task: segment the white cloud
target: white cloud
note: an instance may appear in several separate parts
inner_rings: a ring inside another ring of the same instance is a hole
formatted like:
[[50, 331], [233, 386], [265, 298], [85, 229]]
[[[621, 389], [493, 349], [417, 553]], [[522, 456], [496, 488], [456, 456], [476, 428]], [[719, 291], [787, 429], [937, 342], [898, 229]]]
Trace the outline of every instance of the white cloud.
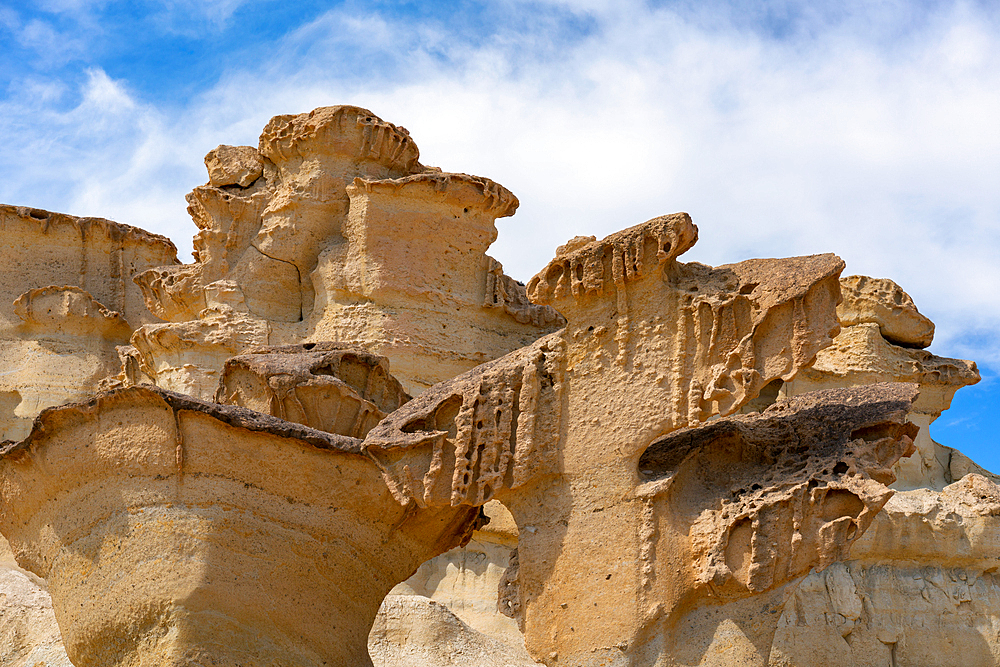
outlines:
[[[499, 221], [500, 237], [493, 251], [513, 275], [525, 280], [548, 261], [556, 245], [577, 234], [607, 234], [659, 214], [687, 209], [701, 228], [701, 240], [688, 258], [715, 264], [755, 257], [835, 251], [848, 261], [848, 272], [893, 277], [938, 324], [937, 353], [969, 355], [1000, 367], [1000, 192], [995, 183], [1000, 170], [1000, 35], [991, 20], [965, 4], [916, 17], [906, 3], [885, 3], [877, 16], [820, 9], [805, 18], [808, 28], [782, 41], [742, 25], [650, 8], [640, 2], [553, 2], [587, 20], [587, 32], [551, 34], [545, 19], [533, 30], [504, 30], [489, 38], [456, 34], [443, 25], [333, 10], [276, 44], [261, 45], [259, 61], [230, 72], [188, 107], [169, 114], [138, 102], [121, 84], [95, 74], [86, 82], [84, 100], [68, 113], [55, 113], [42, 83], [19, 111], [0, 106], [0, 117], [32, 132], [0, 152], [7, 164], [25, 164], [27, 171], [0, 192], [20, 203], [112, 217], [168, 234], [184, 249], [194, 231], [184, 213], [183, 194], [205, 178], [200, 157], [219, 143], [253, 144], [268, 117], [335, 103], [358, 103], [411, 130], [428, 164], [488, 176], [512, 189], [522, 201], [516, 217]], [[55, 158], [67, 196], [54, 198], [34, 164], [36, 154]], [[894, 18], [912, 27], [887, 37]], [[509, 1], [503, 11], [523, 11], [523, 4]], [[34, 191], [46, 201], [24, 201]]]

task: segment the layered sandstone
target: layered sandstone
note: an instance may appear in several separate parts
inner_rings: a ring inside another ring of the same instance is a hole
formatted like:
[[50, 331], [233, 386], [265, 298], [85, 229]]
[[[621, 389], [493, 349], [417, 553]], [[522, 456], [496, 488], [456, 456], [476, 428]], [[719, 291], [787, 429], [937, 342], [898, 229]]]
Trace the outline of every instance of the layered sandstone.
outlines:
[[934, 326], [919, 314], [910, 297], [892, 281], [853, 276], [843, 279], [844, 304], [838, 312], [844, 327], [832, 345], [818, 354], [816, 362], [780, 389], [782, 394], [795, 394], [828, 387], [846, 387], [886, 381], [918, 383], [921, 391], [907, 418], [921, 427], [915, 442], [917, 454], [898, 463], [896, 493], [876, 518], [869, 532], [855, 544], [845, 561], [805, 579], [785, 609], [775, 641], [772, 664], [781, 667], [809, 664], [867, 665], [990, 665], [1000, 660], [1000, 646], [994, 629], [1000, 625], [997, 608], [1000, 592], [993, 573], [1000, 564], [997, 479], [961, 454], [930, 439], [928, 426], [948, 407], [956, 390], [980, 380], [973, 362], [939, 357], [919, 348], [930, 344]]
[[[721, 664], [732, 657], [730, 636], [713, 636], [711, 618], [696, 617], [697, 637], [677, 635], [689, 615], [718, 609], [713, 593], [736, 605], [724, 611], [752, 616], [774, 599], [762, 595], [844, 555], [891, 493], [883, 485], [893, 480], [886, 468], [909, 451], [915, 430], [902, 424], [914, 394], [886, 387], [868, 394], [828, 395], [785, 408], [798, 416], [803, 433], [812, 432], [816, 459], [793, 460], [763, 487], [749, 483], [725, 489], [734, 507], [716, 518], [717, 492], [705, 488], [705, 480], [672, 491], [673, 472], [646, 478], [640, 470], [644, 453], [675, 429], [700, 425], [709, 416], [733, 413], [776, 377], [789, 379], [838, 331], [835, 312], [842, 264], [835, 256], [755, 261], [715, 268], [675, 261], [698, 236], [686, 214], [662, 217], [597, 242], [585, 240], [565, 246], [562, 253], [528, 285], [534, 300], [556, 306], [569, 322], [563, 331], [433, 388], [396, 411], [374, 429], [365, 440], [366, 451], [380, 463], [399, 502], [424, 507], [480, 505], [496, 497], [509, 508], [519, 528], [515, 594], [500, 595], [523, 628], [529, 653], [547, 664]], [[759, 466], [787, 455], [763, 452], [754, 435], [745, 446], [722, 434], [717, 445], [705, 444], [707, 458], [736, 449], [721, 459], [718, 480], [760, 475]], [[740, 648], [749, 664], [766, 664], [773, 626], [744, 629], [751, 636]], [[766, 563], [756, 540], [790, 539], [803, 543], [792, 563]], [[811, 412], [840, 419], [842, 432], [834, 433], [810, 422]], [[732, 531], [738, 532], [729, 564], [719, 560]], [[694, 431], [716, 442], [710, 426]], [[774, 443], [796, 441], [786, 430]], [[736, 560], [751, 568], [740, 577]], [[849, 406], [872, 403], [854, 414]]]
[[151, 267], [176, 262], [176, 248], [166, 238], [101, 218], [81, 218], [37, 209], [0, 205], [0, 342], [0, 441], [21, 439], [29, 433], [32, 420], [43, 408], [85, 398], [97, 390], [100, 380], [116, 373], [121, 364], [116, 346], [126, 345], [134, 328], [155, 320], [145, 307], [139, 288], [132, 281], [132, 276]]
[[513, 214], [519, 203], [511, 192], [489, 179], [427, 168], [418, 162], [419, 150], [407, 131], [357, 107], [339, 106], [273, 118], [263, 131], [258, 148], [219, 146], [205, 158], [211, 180], [188, 195], [189, 211], [200, 231], [195, 239], [196, 264], [150, 269], [136, 278], [152, 312], [169, 323], [144, 327], [132, 338], [146, 379], [162, 387], [209, 399], [214, 395], [225, 360], [254, 348], [331, 340], [387, 357], [407, 392], [413, 393], [525, 345], [562, 325], [555, 310], [528, 302], [523, 286], [503, 274], [501, 265], [485, 253], [497, 235], [495, 219]]
[[[370, 641], [370, 649], [377, 666], [425, 661], [451, 663], [455, 655], [437, 655], [433, 646], [424, 644], [422, 639], [441, 633], [462, 645], [494, 644], [504, 648], [490, 651], [494, 656], [486, 660], [480, 648], [474, 659], [463, 649], [460, 663], [506, 659], [533, 664], [524, 647], [524, 642], [516, 621], [497, 612], [497, 591], [511, 552], [517, 546], [517, 528], [509, 512], [499, 502], [487, 502], [483, 508], [489, 523], [474, 532], [469, 542], [424, 563], [408, 580], [395, 586], [382, 610]], [[258, 349], [226, 361], [216, 399], [219, 403], [237, 405], [332, 433], [364, 438], [373, 426], [410, 399], [390, 372], [388, 359], [336, 343], [308, 343], [299, 345]], [[439, 628], [431, 632], [418, 626], [424, 622]]]
[[834, 255], [747, 261], [715, 268], [678, 261], [699, 235], [687, 214], [663, 216], [604, 238], [576, 237], [525, 288], [485, 253], [497, 235], [495, 221], [516, 211], [517, 197], [490, 179], [424, 167], [409, 132], [357, 107], [339, 106], [271, 119], [256, 147], [219, 146], [205, 157], [209, 181], [187, 197], [198, 232], [195, 264], [178, 265], [170, 241], [115, 223], [2, 206], [0, 220], [12, 261], [0, 269], [0, 372], [0, 526], [18, 562], [0, 567], [0, 663], [17, 665], [216, 665], [572, 666], [994, 664], [1000, 657], [996, 548], [1000, 492], [993, 476], [930, 438], [926, 427], [947, 407], [955, 390], [979, 380], [975, 364], [931, 355], [933, 326], [895, 282], [858, 276], [839, 278], [844, 264]]
[[420, 563], [467, 540], [477, 523], [478, 509], [468, 507], [418, 511], [398, 504], [381, 481], [377, 467], [361, 454], [360, 441], [303, 427], [236, 407], [217, 406], [148, 387], [135, 387], [43, 412], [28, 439], [0, 450], [0, 529], [9, 540], [19, 564], [47, 581], [68, 654], [77, 667], [112, 665], [369, 664], [366, 639], [382, 599], [395, 584], [409, 577]]

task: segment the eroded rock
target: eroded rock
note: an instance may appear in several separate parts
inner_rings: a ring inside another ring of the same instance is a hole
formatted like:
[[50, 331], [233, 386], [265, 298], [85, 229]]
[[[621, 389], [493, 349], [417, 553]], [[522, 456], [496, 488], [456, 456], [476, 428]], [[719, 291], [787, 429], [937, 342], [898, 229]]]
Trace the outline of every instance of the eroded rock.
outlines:
[[[206, 158], [211, 181], [188, 195], [189, 211], [200, 230], [195, 239], [196, 264], [154, 268], [136, 277], [152, 313], [178, 326], [180, 336], [202, 352], [179, 366], [170, 351], [133, 341], [157, 385], [206, 398], [213, 396], [223, 361], [261, 345], [275, 346], [332, 340], [387, 357], [407, 392], [413, 393], [529, 343], [563, 324], [555, 310], [528, 302], [523, 286], [503, 274], [501, 265], [484, 253], [496, 237], [495, 218], [512, 215], [518, 205], [515, 195], [487, 178], [442, 172], [419, 164], [419, 151], [407, 131], [357, 107], [339, 106], [271, 119], [261, 135], [259, 149], [219, 147]], [[211, 313], [227, 308], [268, 335], [254, 344], [234, 340]]]
[[209, 184], [216, 187], [235, 185], [245, 189], [263, 175], [263, 165], [261, 156], [257, 149], [249, 146], [235, 146], [221, 145], [206, 155], [205, 163], [209, 176]]
[[72, 667], [63, 647], [59, 630], [52, 608], [51, 599], [42, 580], [18, 567], [4, 539], [0, 543], [0, 664], [11, 667]]
[[384, 602], [370, 636], [370, 650], [375, 667], [538, 667], [523, 650], [519, 651], [468, 626], [444, 605], [418, 595], [390, 595]]
[[[485, 253], [496, 237], [495, 221], [518, 206], [514, 193], [487, 179], [421, 165], [408, 131], [354, 106], [276, 117], [264, 128], [258, 148], [221, 146], [206, 155], [209, 182], [187, 196], [198, 231], [194, 265], [177, 265], [170, 243], [137, 229], [30, 209], [0, 208], [0, 229], [13, 259], [0, 269], [0, 439], [23, 437], [45, 406], [83, 398], [99, 388], [132, 387], [43, 413], [25, 441], [4, 443], [0, 454], [0, 528], [30, 571], [0, 567], [0, 662], [67, 661], [56, 634], [53, 607], [76, 665], [992, 665], [997, 661], [997, 479], [913, 425], [925, 427], [947, 407], [956, 389], [979, 380], [972, 362], [944, 359], [915, 348], [927, 347], [934, 328], [895, 282], [850, 276], [833, 254], [712, 267], [677, 260], [698, 238], [686, 214], [662, 216], [600, 240], [577, 236], [525, 288]], [[162, 391], [165, 386], [222, 406]]]
[[[719, 268], [679, 264], [673, 259], [694, 242], [697, 232], [684, 213], [651, 221], [598, 242], [575, 244], [527, 286], [531, 297], [554, 304], [569, 320], [565, 330], [423, 393], [374, 428], [365, 440], [365, 450], [381, 464], [398, 501], [431, 506], [479, 505], [495, 497], [509, 507], [518, 525], [518, 606], [529, 653], [547, 664], [650, 664], [673, 655], [679, 664], [714, 664], [721, 654], [707, 643], [694, 663], [678, 656], [680, 640], [670, 633], [699, 577], [684, 566], [699, 552], [703, 565], [713, 559], [682, 541], [656, 546], [676, 502], [712, 505], [710, 498], [680, 500], [658, 506], [637, 472], [638, 459], [650, 444], [674, 430], [737, 410], [775, 377], [789, 377], [808, 363], [838, 329], [835, 317], [841, 261], [833, 256], [751, 261]], [[887, 468], [909, 449], [913, 432], [902, 423], [914, 394], [883, 387], [882, 401], [901, 430], [878, 446], [856, 443], [865, 464], [844, 461], [846, 437], [830, 441], [823, 488], [839, 488], [850, 475], [875, 476], [866, 492], [857, 488], [827, 505], [815, 496], [816, 507], [803, 513], [802, 532], [801, 562], [759, 585], [743, 582], [745, 596], [775, 590], [819, 562], [832, 562], [863, 529], [889, 496]], [[766, 664], [773, 622], [752, 647], [754, 664]], [[845, 409], [843, 424], [852, 423], [844, 403], [865, 398], [861, 393], [830, 398], [830, 410]], [[781, 496], [776, 523], [793, 521], [794, 498]], [[664, 568], [657, 589], [650, 591], [649, 567], [659, 572]], [[790, 485], [808, 489], [808, 481], [787, 473]], [[761, 600], [753, 597], [744, 613], [760, 612]], [[783, 480], [767, 488], [785, 489]], [[748, 486], [736, 495], [755, 494]]]
[[838, 316], [843, 326], [852, 326], [865, 323], [873, 323], [878, 325], [882, 336], [888, 341], [897, 345], [918, 348], [926, 348], [932, 343], [935, 328], [933, 322], [919, 313], [910, 296], [896, 283], [887, 279], [878, 279], [865, 276], [855, 275], [842, 278], [843, 301], [838, 308]]
[[362, 438], [380, 421], [411, 398], [390, 373], [387, 360], [383, 357], [334, 343], [307, 343], [302, 345], [259, 349], [228, 360], [224, 366], [216, 399], [219, 403], [237, 405], [336, 434]]
[[[895, 283], [856, 276], [844, 280], [845, 291], [861, 291], [869, 313], [883, 313], [882, 321], [864, 321], [844, 327], [832, 345], [818, 353], [816, 362], [780, 389], [780, 394], [794, 394], [826, 387], [846, 387], [886, 381], [918, 383], [921, 391], [907, 418], [921, 428], [915, 440], [917, 454], [896, 464], [895, 494], [841, 563], [806, 577], [786, 605], [775, 637], [771, 664], [777, 667], [807, 664], [867, 665], [993, 665], [1000, 653], [993, 629], [1000, 623], [994, 606], [1000, 592], [992, 574], [997, 566], [997, 478], [972, 463], [959, 452], [932, 441], [927, 427], [948, 407], [956, 390], [980, 380], [973, 362], [934, 356], [931, 352], [896, 345], [884, 337], [885, 326], [920, 323], [914, 305]], [[847, 313], [854, 319], [859, 308], [855, 306]]]
[[82, 399], [95, 391], [103, 377], [115, 374], [118, 363], [115, 347], [127, 342], [133, 327], [155, 320], [145, 307], [139, 289], [130, 281], [132, 275], [149, 267], [176, 261], [176, 249], [166, 238], [138, 229], [99, 218], [82, 218], [30, 208], [0, 205], [0, 348], [0, 440], [24, 438], [30, 430], [32, 419], [45, 407]]
[[420, 563], [467, 540], [477, 524], [478, 509], [472, 507], [423, 510], [400, 506], [386, 489], [376, 466], [361, 454], [360, 441], [323, 432], [236, 407], [210, 404], [149, 387], [135, 387], [101, 395], [90, 402], [43, 411], [28, 439], [0, 450], [0, 529], [9, 540], [19, 564], [47, 581], [67, 652], [77, 667], [165, 664], [277, 664], [281, 665], [370, 664], [366, 640], [379, 605], [392, 586], [410, 576]]

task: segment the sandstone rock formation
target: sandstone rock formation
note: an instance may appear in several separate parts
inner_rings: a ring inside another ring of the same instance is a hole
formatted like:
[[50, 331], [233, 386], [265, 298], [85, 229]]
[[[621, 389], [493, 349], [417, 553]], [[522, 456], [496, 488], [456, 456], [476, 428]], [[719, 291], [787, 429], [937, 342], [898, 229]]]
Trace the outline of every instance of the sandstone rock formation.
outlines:
[[391, 595], [386, 598], [371, 634], [369, 646], [373, 661], [377, 666], [409, 667], [536, 667], [536, 663], [529, 658], [527, 654], [470, 627], [448, 609], [445, 605], [418, 595]]
[[388, 361], [383, 357], [334, 343], [307, 343], [302, 345], [259, 349], [226, 361], [215, 400], [220, 403], [238, 405], [328, 432], [362, 439], [379, 421], [410, 399], [397, 379], [390, 374]]
[[133, 340], [146, 376], [159, 386], [208, 399], [214, 395], [224, 360], [257, 347], [333, 340], [386, 357], [410, 394], [523, 346], [562, 325], [558, 312], [529, 302], [522, 286], [503, 274], [501, 265], [484, 253], [496, 237], [495, 218], [512, 215], [519, 203], [512, 193], [488, 179], [421, 166], [418, 149], [406, 130], [357, 107], [338, 106], [272, 119], [261, 135], [259, 148], [219, 146], [205, 158], [211, 180], [188, 195], [189, 211], [200, 231], [195, 238], [196, 264], [152, 269], [137, 277], [151, 312], [169, 323], [142, 327]]
[[0, 344], [0, 441], [23, 439], [30, 431], [32, 419], [45, 407], [82, 399], [95, 392], [101, 379], [116, 373], [121, 364], [116, 346], [126, 345], [134, 328], [155, 320], [145, 308], [139, 288], [131, 282], [132, 276], [154, 266], [176, 262], [176, 248], [166, 238], [108, 220], [77, 217], [28, 208], [0, 205]]
[[843, 326], [848, 327], [864, 323], [877, 324], [884, 339], [896, 345], [915, 348], [927, 348], [933, 340], [934, 324], [927, 318], [919, 313], [910, 296], [904, 292], [900, 286], [888, 279], [879, 279], [854, 275], [842, 279], [843, 301], [838, 308], [838, 318]]
[[489, 179], [424, 167], [409, 132], [357, 107], [340, 106], [271, 119], [257, 148], [220, 146], [205, 156], [209, 182], [188, 195], [189, 210], [198, 228], [195, 264], [178, 265], [170, 241], [116, 223], [0, 206], [0, 228], [12, 260], [0, 269], [0, 390], [0, 525], [18, 562], [0, 566], [0, 664], [27, 665], [321, 665], [653, 667], [673, 665], [988, 665], [1000, 661], [996, 541], [1000, 488], [991, 474], [930, 438], [926, 428], [948, 405], [955, 390], [978, 380], [975, 364], [929, 354], [934, 327], [892, 281], [839, 276], [844, 264], [834, 255], [747, 261], [715, 268], [677, 261], [699, 234], [686, 213], [660, 217], [604, 238], [576, 237], [525, 288], [485, 252], [496, 236], [495, 220], [517, 209], [515, 195]]
[[[657, 507], [655, 486], [644, 485], [636, 466], [649, 445], [673, 430], [737, 410], [773, 378], [791, 378], [835, 333], [840, 260], [832, 256], [752, 261], [716, 269], [674, 261], [698, 236], [686, 214], [656, 219], [598, 242], [573, 243], [528, 285], [529, 295], [538, 302], [556, 304], [569, 321], [565, 330], [421, 394], [377, 426], [365, 440], [366, 450], [383, 466], [389, 486], [401, 503], [414, 502], [420, 507], [480, 505], [495, 497], [509, 507], [519, 527], [517, 609], [530, 653], [547, 664], [653, 664], [662, 654], [675, 655], [678, 664], [718, 664], [729, 657], [707, 644], [697, 644], [698, 656], [676, 657], [680, 639], [670, 635], [700, 576], [715, 577], [677, 567], [690, 557], [708, 572], [716, 559], [672, 536], [661, 546], [657, 536], [668, 533], [670, 503]], [[804, 547], [801, 564], [778, 571], [759, 585], [745, 580], [733, 586], [747, 593], [769, 591], [844, 553], [837, 550], [856, 538], [889, 496], [878, 481], [867, 493], [851, 488], [852, 502], [824, 504], [822, 493], [799, 510], [795, 531], [842, 531], [824, 547]], [[787, 486], [807, 488], [811, 475], [840, 477], [878, 472], [907, 452], [912, 434], [900, 432], [876, 462], [863, 466], [844, 463], [842, 449], [800, 479], [788, 472]], [[770, 636], [762, 647], [756, 636], [750, 643], [757, 664], [766, 664]], [[790, 496], [773, 502], [785, 508], [777, 524], [794, 521]], [[670, 564], [659, 577], [655, 552]], [[733, 573], [720, 564], [718, 586]], [[766, 496], [785, 486], [785, 479], [763, 490]], [[728, 535], [724, 526], [713, 524], [709, 534]], [[849, 432], [832, 439], [838, 447], [849, 441]], [[896, 396], [893, 411], [901, 424], [900, 400]], [[595, 545], [592, 535], [601, 535], [604, 546]], [[698, 499], [683, 500], [700, 508]], [[855, 399], [839, 396], [842, 405]]]
[[845, 326], [832, 345], [818, 354], [816, 361], [779, 392], [788, 395], [829, 387], [846, 387], [886, 381], [919, 383], [920, 393], [907, 418], [921, 427], [915, 442], [917, 454], [896, 465], [896, 493], [842, 563], [806, 578], [786, 607], [775, 640], [772, 664], [781, 667], [806, 664], [871, 665], [988, 665], [1000, 662], [1000, 646], [995, 629], [1000, 623], [996, 605], [1000, 591], [993, 575], [1000, 561], [997, 549], [999, 480], [956, 451], [932, 441], [927, 427], [949, 406], [954, 392], [980, 379], [973, 362], [938, 357], [914, 347], [930, 344], [933, 326], [918, 314], [912, 300], [892, 281], [853, 276], [842, 280], [845, 307], [837, 311]]
[[314, 430], [236, 407], [214, 405], [144, 386], [101, 395], [88, 403], [48, 409], [39, 418], [29, 438], [0, 450], [0, 529], [9, 540], [20, 565], [47, 580], [68, 656], [77, 667], [114, 665], [249, 664], [311, 665], [328, 664], [368, 665], [367, 637], [382, 599], [394, 585], [410, 576], [420, 563], [469, 539], [479, 511], [472, 507], [417, 510], [394, 502], [372, 461], [360, 455], [360, 441]]
[[0, 544], [0, 663], [6, 667], [72, 667], [63, 647], [60, 632], [53, 613], [50, 597], [45, 589], [45, 582], [17, 566], [5, 540]]
[[[517, 546], [517, 527], [508, 511], [498, 502], [488, 502], [483, 506], [490, 523], [473, 532], [471, 541], [423, 564], [413, 576], [392, 590], [393, 605], [384, 608], [372, 636], [370, 649], [377, 665], [395, 665], [408, 662], [452, 660], [414, 637], [431, 637], [417, 625], [424, 622], [441, 627], [433, 633], [441, 641], [462, 646], [498, 645], [503, 649], [489, 649], [493, 657], [485, 658], [481, 650], [471, 654], [462, 648], [458, 664], [488, 663], [502, 658], [533, 664], [524, 647], [524, 641], [516, 622], [497, 611], [497, 591], [512, 549]], [[410, 398], [390, 374], [387, 359], [335, 343], [308, 343], [300, 345], [259, 349], [226, 361], [216, 399], [220, 403], [237, 405], [333, 433], [362, 438], [378, 422]], [[406, 595], [421, 599], [405, 600]]]

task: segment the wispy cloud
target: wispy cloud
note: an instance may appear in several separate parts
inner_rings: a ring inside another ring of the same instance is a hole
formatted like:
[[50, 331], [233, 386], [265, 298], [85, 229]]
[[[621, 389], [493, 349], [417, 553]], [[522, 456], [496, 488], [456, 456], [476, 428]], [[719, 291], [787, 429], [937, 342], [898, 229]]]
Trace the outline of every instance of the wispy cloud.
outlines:
[[[218, 143], [253, 144], [269, 116], [338, 103], [357, 103], [409, 128], [431, 165], [489, 176], [511, 188], [523, 202], [515, 218], [499, 221], [500, 237], [493, 251], [512, 273], [524, 280], [546, 263], [557, 245], [577, 234], [603, 235], [665, 212], [689, 210], [703, 232], [689, 258], [716, 264], [745, 258], [835, 251], [848, 261], [848, 272], [894, 277], [938, 324], [937, 353], [967, 355], [1000, 367], [1000, 190], [995, 186], [1000, 167], [1000, 29], [995, 11], [984, 4], [955, 2], [813, 3], [724, 3], [647, 3], [635, 1], [531, 2], [508, 0], [483, 6], [457, 23], [440, 14], [402, 15], [383, 4], [352, 4], [333, 9], [228, 65], [222, 76], [177, 108], [158, 108], [131, 91], [133, 84], [96, 73], [69, 84], [24, 76], [25, 101], [0, 103], [0, 130], [15, 126], [21, 135], [0, 151], [4, 163], [19, 165], [18, 175], [0, 187], [0, 199], [113, 217], [168, 233], [183, 248], [194, 231], [184, 215], [183, 193], [205, 178], [199, 158]], [[230, 21], [238, 7], [236, 0], [213, 4], [213, 17]], [[34, 164], [60, 164], [55, 176]]]

